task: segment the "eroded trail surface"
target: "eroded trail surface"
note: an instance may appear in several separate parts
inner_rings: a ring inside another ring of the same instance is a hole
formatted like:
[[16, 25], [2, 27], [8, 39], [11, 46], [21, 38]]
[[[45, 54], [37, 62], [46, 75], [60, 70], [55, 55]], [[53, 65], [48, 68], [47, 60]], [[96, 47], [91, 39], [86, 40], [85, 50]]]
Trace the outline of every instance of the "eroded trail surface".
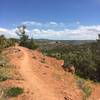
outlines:
[[21, 61], [20, 61], [18, 65], [21, 67], [19, 69], [20, 73], [25, 81], [27, 86], [33, 93], [34, 94], [30, 96], [32, 96], [32, 100], [64, 100], [60, 98], [59, 99], [59, 95], [58, 97], [56, 93], [55, 95], [55, 91], [48, 86], [45, 82], [40, 79], [38, 79], [40, 78], [36, 76], [32, 69], [32, 66], [34, 66], [31, 62], [32, 59], [30, 59], [28, 51], [24, 48], [22, 47], [16, 47], [19, 48], [23, 53], [23, 57]]

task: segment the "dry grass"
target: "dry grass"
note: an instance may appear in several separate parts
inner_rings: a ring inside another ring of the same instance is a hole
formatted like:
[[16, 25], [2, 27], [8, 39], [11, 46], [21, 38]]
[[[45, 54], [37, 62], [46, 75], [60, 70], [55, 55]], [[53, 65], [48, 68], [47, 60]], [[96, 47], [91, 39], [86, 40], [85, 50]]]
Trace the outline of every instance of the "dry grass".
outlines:
[[88, 82], [89, 81], [78, 77], [76, 77], [76, 81], [78, 86], [83, 92], [84, 95], [83, 100], [87, 100], [92, 93], [92, 89], [89, 85], [88, 83], [87, 85]]

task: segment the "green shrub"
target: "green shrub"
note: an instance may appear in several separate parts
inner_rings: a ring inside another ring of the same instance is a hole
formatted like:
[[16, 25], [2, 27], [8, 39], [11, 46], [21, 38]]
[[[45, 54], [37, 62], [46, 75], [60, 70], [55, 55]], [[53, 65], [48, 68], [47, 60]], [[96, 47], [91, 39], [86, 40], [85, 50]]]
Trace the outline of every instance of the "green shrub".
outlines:
[[33, 39], [29, 39], [26, 43], [25, 47], [26, 47], [33, 50], [38, 48], [38, 47], [35, 43]]
[[23, 93], [23, 89], [19, 87], [12, 87], [8, 89], [7, 90], [7, 96], [14, 97], [15, 97]]
[[0, 35], [0, 51], [1, 53], [3, 49], [8, 47], [13, 46], [15, 45], [15, 41], [14, 41], [11, 39], [7, 39], [4, 35]]
[[92, 92], [92, 91], [91, 87], [87, 86], [84, 86], [82, 89], [85, 94], [84, 99], [88, 98], [91, 94]]

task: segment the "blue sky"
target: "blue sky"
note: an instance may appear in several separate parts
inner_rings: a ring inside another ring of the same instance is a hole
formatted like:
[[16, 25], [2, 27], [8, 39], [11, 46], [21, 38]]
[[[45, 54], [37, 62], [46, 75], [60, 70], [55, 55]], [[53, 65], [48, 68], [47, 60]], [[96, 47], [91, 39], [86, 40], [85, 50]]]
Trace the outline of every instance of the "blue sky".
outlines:
[[[25, 24], [28, 26], [28, 30], [27, 31], [32, 33], [31, 37], [32, 36], [34, 36], [36, 38], [40, 38], [59, 39], [96, 39], [98, 34], [100, 30], [99, 28], [100, 26], [100, 0], [0, 0], [0, 34], [5, 33], [8, 37], [10, 33], [14, 34], [14, 31], [17, 25], [24, 24]], [[79, 36], [78, 33], [80, 34], [80, 38]]]

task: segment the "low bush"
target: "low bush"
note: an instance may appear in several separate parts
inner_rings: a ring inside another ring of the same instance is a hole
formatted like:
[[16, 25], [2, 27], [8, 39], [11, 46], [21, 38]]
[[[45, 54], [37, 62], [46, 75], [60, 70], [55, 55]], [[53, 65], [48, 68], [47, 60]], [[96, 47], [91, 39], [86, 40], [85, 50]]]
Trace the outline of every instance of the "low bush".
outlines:
[[92, 91], [91, 87], [87, 86], [84, 86], [82, 89], [85, 94], [84, 96], [84, 100], [85, 100], [91, 95]]
[[[25, 47], [26, 47], [33, 50], [37, 49], [38, 47], [35, 43], [33, 39], [28, 39], [30, 40], [26, 41]], [[22, 44], [22, 46], [23, 46], [23, 45]]]
[[15, 45], [15, 41], [11, 39], [6, 38], [4, 35], [0, 35], [0, 51], [1, 53], [3, 49], [8, 47], [13, 46]]
[[15, 97], [23, 93], [23, 89], [19, 87], [12, 87], [8, 89], [7, 90], [7, 96], [14, 97]]

